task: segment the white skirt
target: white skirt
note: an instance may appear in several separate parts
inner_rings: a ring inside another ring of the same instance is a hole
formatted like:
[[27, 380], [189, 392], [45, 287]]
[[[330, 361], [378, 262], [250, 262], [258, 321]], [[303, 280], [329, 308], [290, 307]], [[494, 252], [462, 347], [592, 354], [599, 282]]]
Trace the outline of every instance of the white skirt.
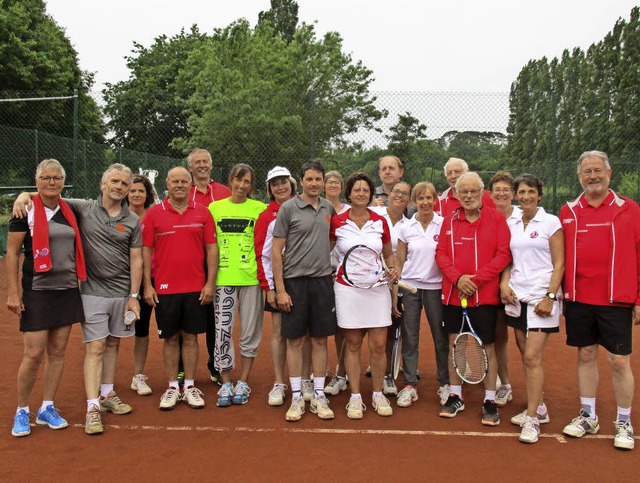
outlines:
[[354, 329], [385, 327], [391, 325], [391, 295], [388, 285], [383, 285], [369, 289], [361, 289], [348, 286], [335, 282], [334, 286], [337, 321], [339, 328]]

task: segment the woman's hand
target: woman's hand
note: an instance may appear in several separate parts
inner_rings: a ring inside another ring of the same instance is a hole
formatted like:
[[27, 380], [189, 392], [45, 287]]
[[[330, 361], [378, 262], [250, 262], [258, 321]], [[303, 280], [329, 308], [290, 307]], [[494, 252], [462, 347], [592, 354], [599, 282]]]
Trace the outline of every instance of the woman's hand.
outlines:
[[505, 305], [510, 305], [515, 303], [517, 299], [517, 295], [510, 286], [507, 285], [505, 286], [500, 285], [500, 292], [501, 302]]
[[553, 308], [553, 300], [546, 296], [536, 305], [534, 309], [534, 313], [541, 317], [549, 317]]

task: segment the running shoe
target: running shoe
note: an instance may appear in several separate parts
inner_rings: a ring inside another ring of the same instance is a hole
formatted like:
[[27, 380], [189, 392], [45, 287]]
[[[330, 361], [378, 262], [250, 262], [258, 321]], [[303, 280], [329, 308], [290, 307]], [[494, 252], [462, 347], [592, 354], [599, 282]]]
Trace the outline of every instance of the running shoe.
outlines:
[[209, 359], [207, 363], [207, 367], [209, 371], [211, 381], [219, 385], [222, 385], [222, 378], [220, 373], [215, 367], [213, 359]]
[[512, 399], [512, 389], [504, 385], [500, 385], [496, 393], [495, 400], [498, 407], [505, 407]]
[[57, 409], [52, 405], [48, 405], [44, 410], [40, 409], [37, 414], [36, 423], [40, 425], [46, 425], [52, 429], [62, 429], [68, 427], [68, 422], [58, 414]]
[[115, 391], [111, 390], [106, 398], [100, 396], [100, 404], [101, 410], [105, 412], [109, 411], [117, 415], [122, 415], [130, 413], [132, 410], [131, 406], [121, 401], [121, 399], [116, 395]]
[[137, 392], [138, 395], [143, 396], [152, 394], [152, 390], [146, 381], [148, 377], [142, 374], [137, 374], [133, 376], [131, 384], [131, 389]]
[[363, 412], [367, 409], [363, 402], [361, 397], [354, 397], [352, 396], [349, 401], [346, 407], [347, 411], [347, 417], [350, 419], [363, 419]]
[[238, 381], [235, 387], [232, 403], [235, 405], [243, 405], [247, 403], [251, 390], [247, 383], [242, 381]]
[[500, 424], [500, 419], [497, 405], [494, 400], [486, 400], [483, 404], [483, 411], [482, 424], [489, 426], [496, 426]]
[[372, 399], [372, 406], [375, 411], [378, 415], [387, 417], [393, 415], [393, 410], [388, 399], [383, 394], [378, 395], [374, 395]]
[[220, 389], [217, 394], [219, 396], [216, 405], [219, 407], [230, 407], [233, 403], [234, 390], [233, 386], [230, 382], [222, 385]]
[[440, 417], [452, 418], [465, 409], [464, 402], [458, 395], [454, 394], [450, 394], [445, 404], [443, 405], [439, 414]]
[[397, 395], [398, 391], [393, 377], [391, 374], [387, 374], [384, 378], [383, 383], [383, 394], [386, 395]]
[[536, 417], [525, 416], [525, 421], [523, 422], [521, 432], [519, 437], [519, 441], [530, 444], [537, 443], [540, 432], [540, 425]]
[[30, 420], [32, 414], [28, 413], [23, 409], [21, 409], [14, 415], [14, 424], [12, 430], [12, 435], [16, 437], [21, 437], [29, 435], [31, 431]]
[[300, 420], [305, 411], [305, 403], [304, 399], [300, 396], [292, 397], [291, 405], [289, 409], [286, 414], [286, 421], [294, 422]]
[[406, 385], [398, 394], [397, 399], [397, 407], [408, 407], [412, 405], [412, 403], [418, 400], [418, 394], [416, 388], [410, 385]]
[[315, 414], [321, 419], [333, 419], [334, 415], [333, 411], [329, 407], [329, 402], [327, 398], [323, 394], [318, 397], [314, 397], [311, 402], [310, 407], [310, 411]]
[[325, 394], [332, 395], [334, 396], [347, 389], [347, 382], [346, 378], [338, 375], [334, 374], [330, 381], [324, 389]]
[[205, 404], [205, 400], [203, 398], [203, 393], [198, 389], [194, 386], [189, 386], [191, 387], [186, 388], [181, 399], [188, 404], [188, 406], [194, 409], [200, 409], [204, 408]]
[[630, 420], [625, 421], [615, 421], [615, 428], [614, 447], [618, 449], [628, 450], [632, 450], [634, 447], [634, 442], [635, 444], [633, 429]]
[[437, 396], [439, 397], [440, 404], [441, 406], [445, 405], [451, 393], [450, 385], [448, 384], [447, 384], [443, 386], [440, 386], [437, 392]]
[[280, 406], [284, 404], [285, 396], [285, 392], [287, 388], [286, 384], [281, 384], [277, 383], [270, 392], [268, 396], [268, 404], [271, 406]]
[[97, 434], [101, 434], [104, 430], [103, 425], [101, 419], [101, 412], [99, 407], [95, 405], [92, 405], [86, 415], [85, 429], [85, 433], [91, 435]]
[[563, 432], [566, 435], [579, 438], [587, 434], [595, 434], [600, 430], [599, 425], [598, 418], [591, 418], [587, 412], [581, 409], [578, 416], [572, 420], [573, 421], [564, 427]]
[[307, 402], [311, 401], [314, 397], [315, 396], [314, 387], [312, 380], [302, 380], [301, 385], [301, 392], [303, 399]]
[[159, 406], [159, 410], [170, 410], [174, 409], [181, 398], [179, 389], [173, 387], [169, 387], [163, 394]]
[[[518, 426], [523, 426], [524, 422], [527, 415], [527, 410], [525, 410], [511, 418], [511, 423]], [[546, 424], [550, 422], [550, 418], [546, 410], [544, 414], [537, 414], [537, 417], [539, 424]]]

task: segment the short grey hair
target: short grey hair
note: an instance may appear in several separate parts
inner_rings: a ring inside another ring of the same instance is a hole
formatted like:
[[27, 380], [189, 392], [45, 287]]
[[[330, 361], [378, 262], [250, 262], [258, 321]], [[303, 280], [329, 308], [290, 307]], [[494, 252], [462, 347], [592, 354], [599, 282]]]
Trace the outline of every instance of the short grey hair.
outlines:
[[65, 170], [59, 161], [55, 159], [45, 159], [39, 163], [36, 169], [36, 173], [35, 176], [37, 180], [43, 171], [50, 169], [60, 171], [63, 177], [66, 178], [66, 174]]
[[608, 156], [605, 152], [594, 150], [589, 151], [584, 151], [578, 159], [577, 164], [577, 174], [580, 174], [581, 165], [584, 159], [595, 157], [603, 160], [607, 170], [611, 170], [609, 161]]
[[459, 189], [459, 184], [466, 180], [472, 180], [476, 182], [481, 190], [484, 189], [484, 183], [481, 177], [475, 172], [466, 172], [459, 177], [456, 181], [455, 187], [457, 192]]
[[187, 166], [191, 165], [191, 162], [194, 155], [202, 153], [206, 154], [206, 155], [208, 159], [212, 164], [212, 159], [211, 155], [206, 149], [202, 148], [197, 148], [192, 150], [189, 154], [187, 158]]
[[109, 173], [113, 171], [118, 171], [126, 173], [129, 177], [131, 182], [133, 178], [133, 174], [130, 168], [124, 164], [118, 163], [114, 163], [107, 168], [104, 172], [102, 176], [101, 183], [106, 182], [108, 177]]
[[451, 162], [460, 162], [462, 166], [464, 173], [468, 172], [470, 170], [466, 161], [460, 158], [456, 158], [452, 157], [453, 158], [449, 158], [444, 167], [444, 172], [446, 176], [447, 170], [447, 168]]

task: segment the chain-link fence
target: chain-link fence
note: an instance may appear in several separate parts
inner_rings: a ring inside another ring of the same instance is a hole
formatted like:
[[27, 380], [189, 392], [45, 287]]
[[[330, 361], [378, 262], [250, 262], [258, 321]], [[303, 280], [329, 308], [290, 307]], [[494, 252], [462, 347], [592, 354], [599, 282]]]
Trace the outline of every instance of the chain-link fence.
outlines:
[[[599, 146], [581, 146], [566, 159], [510, 159], [509, 144], [514, 141], [507, 136], [509, 117], [509, 93], [439, 93], [375, 92], [375, 107], [385, 115], [370, 128], [358, 130], [326, 143], [319, 139], [323, 121], [320, 106], [310, 105], [309, 126], [305, 132], [293, 130], [284, 137], [278, 133], [270, 134], [266, 126], [247, 126], [245, 130], [224, 139], [217, 145], [201, 146], [211, 151], [214, 162], [213, 178], [224, 183], [231, 166], [237, 162], [246, 162], [255, 168], [260, 198], [267, 171], [276, 164], [285, 164], [296, 174], [300, 165], [311, 156], [321, 159], [328, 169], [336, 169], [346, 176], [356, 170], [365, 170], [377, 181], [378, 158], [385, 154], [395, 154], [403, 160], [406, 180], [413, 184], [422, 180], [432, 181], [440, 191], [447, 187], [442, 167], [450, 156], [466, 159], [472, 170], [479, 171], [486, 183], [497, 170], [509, 170], [515, 174], [530, 172], [542, 178], [546, 185], [543, 206], [556, 213], [563, 202], [576, 196], [581, 192], [576, 174], [575, 161], [582, 151]], [[8, 103], [0, 102], [0, 167], [4, 176], [0, 186], [0, 226], [7, 224], [9, 207], [18, 192], [32, 188], [36, 164], [47, 157], [61, 160], [67, 171], [67, 184], [64, 195], [84, 198], [97, 196], [102, 171], [112, 162], [122, 162], [137, 172], [148, 170], [157, 172], [155, 186], [160, 195], [164, 190], [164, 179], [169, 168], [183, 163], [169, 129], [166, 136], [148, 136], [155, 143], [144, 151], [79, 139], [74, 112], [78, 110], [77, 99], [59, 101], [35, 102], [23, 101]], [[612, 187], [627, 196], [640, 200], [640, 161], [609, 152], [613, 169]], [[67, 126], [56, 131], [71, 133], [65, 136], [44, 131], [36, 121], [46, 115], [46, 103], [63, 102], [55, 109], [66, 113], [61, 119]], [[143, 128], [153, 133], [154, 124], [145, 125], [145, 119], [139, 117], [129, 125], [139, 134]], [[251, 136], [259, 129], [267, 130], [267, 135]], [[286, 149], [294, 144], [303, 148]], [[4, 251], [5, 241], [0, 239], [0, 245]], [[228, 122], [242, 124], [237, 118]], [[0, 101], [7, 98], [0, 91]]]

